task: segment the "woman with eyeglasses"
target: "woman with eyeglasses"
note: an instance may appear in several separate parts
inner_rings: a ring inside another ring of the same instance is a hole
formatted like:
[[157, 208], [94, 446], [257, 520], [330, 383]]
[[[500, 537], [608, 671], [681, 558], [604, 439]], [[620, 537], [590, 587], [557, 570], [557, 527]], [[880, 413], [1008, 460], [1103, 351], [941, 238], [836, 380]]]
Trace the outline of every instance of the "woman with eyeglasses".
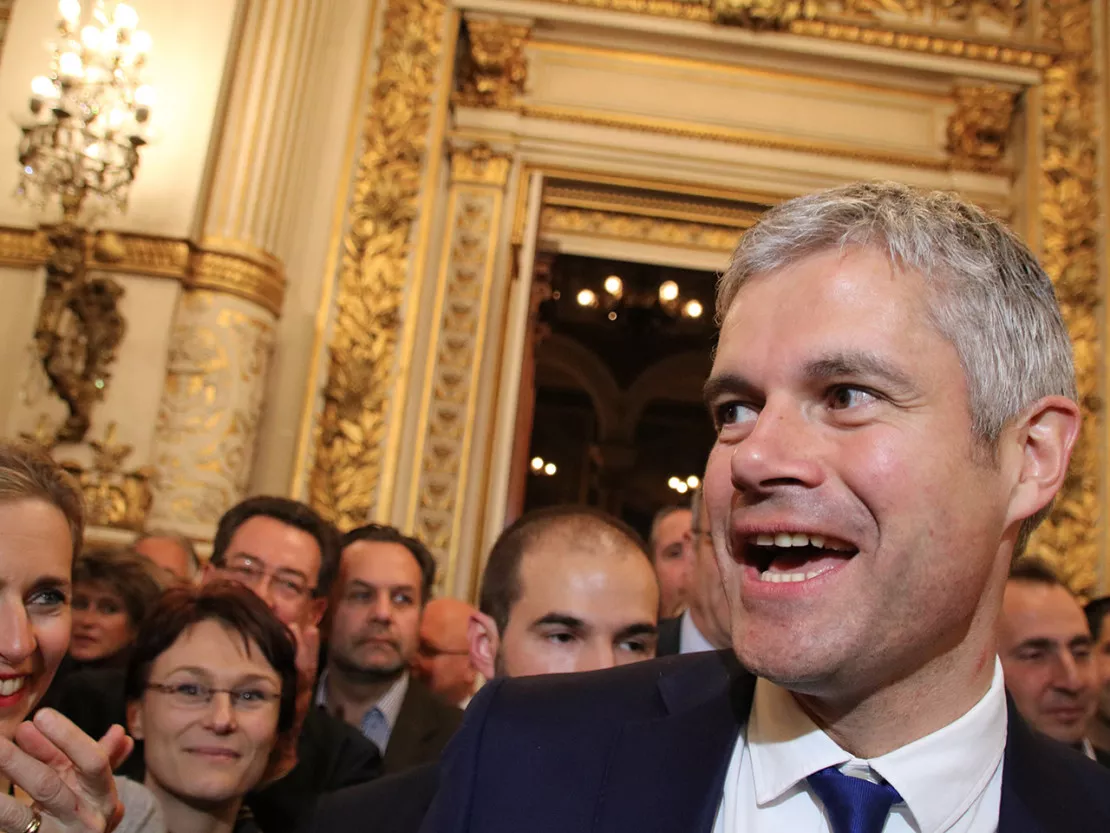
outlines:
[[270, 775], [292, 742], [297, 688], [294, 639], [289, 631], [253, 592], [239, 584], [220, 581], [199, 588], [183, 587], [170, 589], [140, 627], [127, 669], [126, 685], [129, 729], [140, 745], [145, 767], [144, 783], [159, 800], [170, 833], [242, 833], [258, 828], [242, 811], [244, 795]]
[[129, 753], [133, 744], [120, 726], [113, 726], [97, 743], [55, 710], [42, 708], [30, 722], [26, 719], [47, 690], [69, 646], [71, 623], [72, 570], [83, 536], [82, 497], [68, 476], [41, 449], [0, 441], [0, 832], [7, 833], [103, 833], [110, 831], [159, 831], [163, 829], [153, 797], [142, 786], [113, 778], [112, 771]]

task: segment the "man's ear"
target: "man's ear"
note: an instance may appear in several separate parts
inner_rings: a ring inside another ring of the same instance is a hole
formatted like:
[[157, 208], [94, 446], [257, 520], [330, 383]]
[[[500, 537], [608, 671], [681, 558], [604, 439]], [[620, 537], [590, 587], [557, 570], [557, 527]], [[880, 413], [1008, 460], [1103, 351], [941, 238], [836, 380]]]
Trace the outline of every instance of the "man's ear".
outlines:
[[143, 727], [141, 703], [137, 701], [132, 701], [127, 704], [126, 709], [128, 732], [135, 740], [143, 740]]
[[467, 632], [470, 664], [486, 679], [491, 680], [495, 675], [496, 658], [499, 648], [499, 635], [495, 624], [491, 617], [476, 611], [470, 615]]
[[[1067, 472], [1072, 450], [1080, 431], [1081, 417], [1079, 406], [1073, 401], [1063, 396], [1051, 396], [1040, 399], [1029, 408], [1024, 419], [1008, 431], [1013, 439], [1006, 444], [1014, 451], [1010, 456], [1013, 465], [1017, 466], [1017, 477], [1011, 495], [1007, 526], [1032, 516], [1049, 504], [1062, 486]], [[1004, 458], [1000, 464], [1008, 465]]]
[[308, 605], [308, 612], [313, 625], [320, 627], [326, 611], [328, 607], [329, 600], [327, 596], [320, 596], [311, 598]]

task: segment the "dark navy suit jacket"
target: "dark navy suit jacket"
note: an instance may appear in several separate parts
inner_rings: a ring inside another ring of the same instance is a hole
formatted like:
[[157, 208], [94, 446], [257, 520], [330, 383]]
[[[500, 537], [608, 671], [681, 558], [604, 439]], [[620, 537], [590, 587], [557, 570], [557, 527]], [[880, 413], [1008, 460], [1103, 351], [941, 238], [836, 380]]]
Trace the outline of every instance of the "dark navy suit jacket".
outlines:
[[[674, 656], [603, 672], [490, 681], [469, 706], [462, 727], [443, 758], [440, 788], [420, 833], [620, 833], [711, 833], [734, 743], [750, 711], [755, 678], [739, 667], [729, 652]], [[1074, 751], [1031, 731], [1010, 705], [998, 833], [1087, 833], [1110, 830], [1110, 773]]]

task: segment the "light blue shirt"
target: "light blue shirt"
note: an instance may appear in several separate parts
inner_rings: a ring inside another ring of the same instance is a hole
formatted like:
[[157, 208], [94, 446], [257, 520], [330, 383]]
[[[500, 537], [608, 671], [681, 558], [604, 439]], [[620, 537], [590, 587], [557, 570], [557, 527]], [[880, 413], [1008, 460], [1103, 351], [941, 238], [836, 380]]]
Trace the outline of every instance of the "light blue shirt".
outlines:
[[[362, 717], [359, 724], [360, 732], [375, 744], [384, 756], [392, 731], [396, 724], [409, 685], [409, 674], [407, 670]], [[328, 710], [327, 693], [328, 669], [324, 669], [320, 676], [316, 698], [316, 704]]]

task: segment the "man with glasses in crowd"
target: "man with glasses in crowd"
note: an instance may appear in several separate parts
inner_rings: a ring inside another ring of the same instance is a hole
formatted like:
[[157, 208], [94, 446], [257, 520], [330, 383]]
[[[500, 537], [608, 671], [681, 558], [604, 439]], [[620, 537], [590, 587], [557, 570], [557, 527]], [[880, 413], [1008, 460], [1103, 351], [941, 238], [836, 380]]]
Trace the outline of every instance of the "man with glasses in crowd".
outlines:
[[[381, 772], [381, 758], [376, 747], [355, 730], [309, 703], [318, 663], [319, 642], [318, 627], [326, 609], [328, 594], [338, 569], [338, 532], [305, 504], [285, 498], [261, 496], [248, 499], [231, 508], [218, 522], [211, 558], [202, 573], [201, 582], [236, 580], [253, 590], [294, 633], [298, 647], [297, 663], [303, 687], [298, 712], [305, 715], [298, 741], [296, 763], [286, 775], [248, 795], [245, 803], [266, 833], [286, 833], [295, 829], [312, 796], [373, 779]], [[64, 689], [58, 693], [57, 707], [91, 736], [100, 737], [112, 723], [126, 725], [122, 673], [114, 671], [81, 672], [67, 679]], [[142, 754], [134, 753], [119, 771], [142, 781]]]

